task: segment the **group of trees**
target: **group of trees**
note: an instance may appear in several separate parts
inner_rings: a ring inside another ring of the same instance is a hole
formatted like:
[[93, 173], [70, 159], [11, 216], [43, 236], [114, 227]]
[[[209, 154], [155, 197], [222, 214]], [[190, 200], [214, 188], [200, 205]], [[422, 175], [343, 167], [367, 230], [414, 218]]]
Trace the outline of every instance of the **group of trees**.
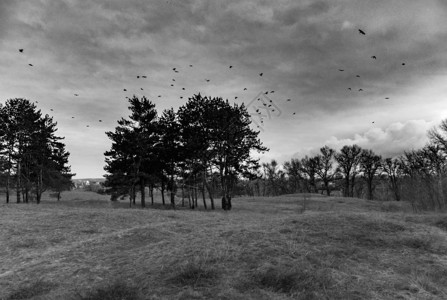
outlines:
[[363, 149], [357, 145], [345, 145], [338, 152], [326, 146], [320, 149], [320, 154], [313, 156], [307, 156], [301, 159], [292, 159], [281, 166], [274, 159], [269, 163], [263, 163], [261, 172], [256, 180], [240, 182], [239, 189], [240, 193], [266, 196], [300, 192], [324, 192], [329, 196], [333, 190], [341, 191], [343, 197], [363, 197], [367, 199], [376, 199], [377, 187], [381, 187], [380, 191], [382, 199], [387, 199], [389, 194], [395, 202], [404, 199], [410, 201], [415, 209], [443, 209], [447, 203], [446, 173], [447, 169], [447, 120], [445, 120], [437, 127], [428, 132], [429, 142], [422, 149], [406, 151], [401, 156], [384, 158], [368, 149]]
[[35, 104], [25, 99], [18, 98], [7, 100], [4, 105], [0, 105], [0, 179], [6, 195], [6, 202], [9, 203], [12, 192], [15, 192], [17, 203], [34, 199], [39, 203], [43, 192], [50, 189], [59, 193], [71, 187], [71, 178], [74, 174], [70, 174], [70, 166], [67, 165], [69, 154], [66, 150], [61, 137], [56, 136], [57, 125], [49, 115], [43, 116], [40, 110], [38, 110]]
[[203, 97], [199, 94], [192, 97], [176, 111], [169, 109], [165, 110], [158, 116], [155, 105], [145, 97], [139, 98], [135, 96], [129, 99], [130, 119], [120, 119], [114, 132], [105, 132], [112, 142], [111, 150], [105, 152], [106, 160], [106, 184], [113, 199], [128, 195], [133, 204], [138, 190], [141, 198], [141, 206], [145, 206], [145, 191], [148, 187], [153, 205], [154, 188], [160, 188], [163, 204], [165, 204], [165, 192], [170, 191], [170, 203], [174, 208], [176, 204], [175, 196], [180, 187], [183, 199], [187, 196], [191, 208], [197, 207], [198, 193], [202, 194], [204, 208], [207, 208], [206, 191], [209, 196], [211, 209], [215, 209], [214, 195], [219, 194], [222, 198], [222, 209], [231, 210], [231, 193], [237, 178], [252, 178], [259, 167], [258, 160], [251, 158], [250, 153], [254, 150], [260, 152], [267, 151], [258, 138], [259, 133], [250, 128], [250, 116], [244, 105], [232, 105], [220, 98]]
[[255, 194], [270, 195], [276, 195], [284, 193], [308, 192], [313, 193], [325, 191], [326, 195], [331, 195], [331, 191], [335, 189], [342, 190], [344, 197], [353, 197], [355, 193], [356, 180], [360, 177], [366, 182], [367, 188], [367, 198], [372, 200], [373, 196], [375, 178], [380, 174], [382, 163], [382, 158], [371, 150], [363, 149], [357, 145], [351, 146], [345, 146], [338, 152], [327, 146], [322, 147], [317, 155], [313, 156], [306, 156], [301, 159], [292, 159], [284, 163], [282, 169], [274, 159], [269, 163], [262, 163], [262, 172], [259, 176], [258, 182], [254, 182]]

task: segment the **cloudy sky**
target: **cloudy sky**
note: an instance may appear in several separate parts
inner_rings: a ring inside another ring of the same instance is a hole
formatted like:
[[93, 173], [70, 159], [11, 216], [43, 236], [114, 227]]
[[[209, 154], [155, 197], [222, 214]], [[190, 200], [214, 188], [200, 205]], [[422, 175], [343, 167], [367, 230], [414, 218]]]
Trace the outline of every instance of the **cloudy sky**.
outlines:
[[[67, 0], [0, 0], [0, 100], [23, 98], [38, 102], [38, 109], [53, 116], [71, 154], [70, 163], [77, 178], [100, 177], [105, 174], [103, 153], [112, 145], [104, 133], [115, 129], [117, 119], [129, 115], [127, 97], [144, 95], [156, 103], [158, 112], [171, 107], [176, 109], [194, 94], [222, 97], [238, 103], [245, 102], [253, 116], [253, 128], [260, 130], [260, 138], [270, 150], [260, 158], [265, 161], [275, 158], [280, 162], [313, 153], [326, 144], [338, 150], [341, 146], [355, 143], [385, 156], [393, 156], [407, 149], [422, 147], [426, 141], [426, 132], [447, 116], [447, 0], [323, 0], [319, 1], [191, 0], [150, 1], [146, 0], [99, 0], [95, 1]], [[266, 111], [261, 103], [271, 101], [275, 111]], [[260, 107], [264, 117], [262, 125], [254, 111]], [[256, 101], [262, 92], [262, 101]]]

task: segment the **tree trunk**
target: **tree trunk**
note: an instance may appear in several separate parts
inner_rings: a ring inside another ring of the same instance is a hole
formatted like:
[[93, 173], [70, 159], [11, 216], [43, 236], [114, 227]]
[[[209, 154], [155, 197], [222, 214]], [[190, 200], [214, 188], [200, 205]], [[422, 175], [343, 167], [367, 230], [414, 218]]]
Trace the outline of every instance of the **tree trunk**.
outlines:
[[10, 184], [10, 169], [11, 159], [9, 154], [8, 157], [8, 168], [6, 182], [6, 203], [9, 203], [10, 193], [9, 194]]
[[367, 184], [368, 192], [367, 190], [368, 196], [367, 194], [368, 200], [373, 200], [373, 189], [372, 191], [373, 187], [372, 185], [373, 183], [373, 178], [367, 178]]
[[215, 210], [215, 206], [213, 197], [212, 193], [211, 188], [207, 182], [205, 180], [205, 185], [207, 189], [210, 199], [211, 205], [211, 209], [214, 210]]
[[206, 199], [205, 192], [205, 185], [203, 182], [201, 190], [202, 192], [202, 196], [203, 200], [204, 208], [207, 209]]
[[20, 161], [18, 161], [17, 164], [17, 174], [16, 191], [16, 202], [19, 203], [21, 202], [21, 168]]
[[163, 178], [161, 181], [161, 189], [162, 203], [164, 207], [165, 205], [165, 199], [164, 194], [165, 186]]
[[150, 186], [151, 205], [153, 206], [154, 204], [154, 187], [152, 183]]
[[184, 185], [183, 183], [181, 188], [182, 196], [182, 206], [183, 208], [185, 204], [184, 199]]
[[175, 200], [174, 185], [174, 181], [173, 174], [171, 174], [170, 183], [170, 199], [172, 208], [175, 209]]
[[189, 207], [192, 209], [196, 208], [194, 206], [194, 202], [193, 193], [192, 195], [193, 191], [191, 187], [189, 188], [188, 197]]
[[194, 186], [194, 195], [195, 207], [198, 207], [198, 190], [197, 186]]
[[140, 178], [140, 187], [141, 205], [144, 209], [145, 205], [145, 182], [144, 178]]
[[331, 192], [330, 188], [329, 181], [325, 181], [324, 184], [325, 184], [325, 188], [327, 193], [327, 196], [330, 196]]

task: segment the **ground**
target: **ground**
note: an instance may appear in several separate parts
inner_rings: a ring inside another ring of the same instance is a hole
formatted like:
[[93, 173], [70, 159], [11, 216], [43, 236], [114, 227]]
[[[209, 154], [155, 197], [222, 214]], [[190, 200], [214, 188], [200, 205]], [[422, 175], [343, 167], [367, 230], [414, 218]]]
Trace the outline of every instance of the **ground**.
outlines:
[[0, 204], [0, 299], [287, 299], [447, 299], [447, 216], [442, 213], [413, 213], [406, 203], [373, 201], [313, 195], [291, 195], [276, 197], [245, 197], [233, 199], [233, 210], [229, 212], [180, 209], [127, 208], [129, 202], [111, 203], [107, 197], [92, 193], [76, 192], [64, 193], [61, 202], [49, 199], [39, 204]]

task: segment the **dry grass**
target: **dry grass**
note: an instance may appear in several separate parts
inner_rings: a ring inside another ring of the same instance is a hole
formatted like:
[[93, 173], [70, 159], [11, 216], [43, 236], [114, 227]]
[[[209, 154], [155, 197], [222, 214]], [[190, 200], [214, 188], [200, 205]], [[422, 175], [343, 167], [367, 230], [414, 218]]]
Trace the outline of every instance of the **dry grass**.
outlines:
[[235, 198], [232, 212], [217, 211], [163, 210], [127, 208], [127, 201], [112, 203], [106, 197], [91, 193], [72, 192], [63, 195], [63, 201], [48, 200], [39, 204], [0, 204], [0, 299], [273, 299], [447, 299], [447, 218], [439, 213], [413, 214], [407, 203], [384, 203], [364, 200], [308, 195], [304, 204], [302, 195], [264, 198]]

